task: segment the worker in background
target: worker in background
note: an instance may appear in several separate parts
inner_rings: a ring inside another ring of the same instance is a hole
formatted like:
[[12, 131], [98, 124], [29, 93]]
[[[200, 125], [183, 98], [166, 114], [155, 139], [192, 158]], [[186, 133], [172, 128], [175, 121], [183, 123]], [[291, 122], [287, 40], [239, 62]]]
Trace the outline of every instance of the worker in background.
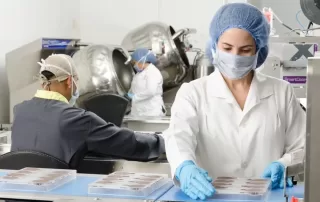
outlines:
[[158, 156], [164, 152], [164, 143], [162, 138], [156, 135], [142, 134], [136, 133], [130, 130], [120, 128], [111, 123], [108, 123], [93, 113], [73, 106], [77, 98], [79, 97], [77, 73], [72, 59], [70, 56], [62, 54], [50, 55], [46, 60], [42, 60], [39, 78], [43, 89], [37, 91], [34, 97], [30, 100], [22, 102], [14, 107], [14, 120], [12, 130], [12, 151], [23, 150], [33, 150], [43, 152], [65, 161], [69, 163], [74, 154], [82, 148], [87, 148], [88, 152], [104, 155], [118, 157], [131, 160], [147, 160]]
[[[269, 25], [262, 13], [256, 7], [243, 3], [233, 3], [222, 6], [215, 15], [210, 26], [211, 49], [216, 71], [210, 75], [182, 85], [177, 94], [172, 109], [170, 126], [164, 133], [166, 148], [166, 154], [171, 167], [174, 180], [187, 195], [194, 199], [204, 199], [213, 195], [215, 190], [212, 184], [212, 179], [220, 176], [251, 177], [262, 177], [271, 179], [273, 189], [283, 188], [285, 183], [283, 179], [285, 167], [291, 164], [296, 157], [304, 153], [304, 149], [306, 130], [306, 114], [301, 108], [292, 88], [288, 82], [264, 75], [256, 71], [266, 60], [268, 53]], [[287, 185], [292, 187], [292, 183], [288, 178]]]
[[156, 56], [148, 49], [141, 48], [134, 51], [132, 58], [136, 72], [131, 84], [131, 88], [128, 95], [132, 100], [131, 116], [165, 116], [165, 109], [163, 100], [162, 96], [163, 92], [162, 84], [163, 86], [163, 78], [161, 73], [155, 65], [157, 62]]

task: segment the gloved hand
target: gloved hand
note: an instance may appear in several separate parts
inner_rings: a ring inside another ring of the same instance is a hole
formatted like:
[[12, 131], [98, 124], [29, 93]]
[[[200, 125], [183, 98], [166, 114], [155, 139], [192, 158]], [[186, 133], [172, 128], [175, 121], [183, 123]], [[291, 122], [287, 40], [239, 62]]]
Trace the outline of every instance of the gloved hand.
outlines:
[[133, 98], [133, 94], [131, 93], [127, 93], [127, 95], [131, 100]]
[[[283, 189], [284, 187], [284, 178], [285, 166], [279, 162], [273, 162], [266, 168], [262, 176], [264, 178], [269, 178], [271, 179], [271, 183], [272, 189], [276, 189], [280, 188]], [[291, 178], [287, 178], [286, 184], [288, 187], [292, 187], [293, 185], [292, 179]]]
[[212, 178], [208, 176], [208, 173], [204, 170], [198, 167], [191, 161], [184, 161], [177, 169], [175, 175], [176, 179], [180, 182], [180, 186], [181, 190], [191, 198], [195, 200], [199, 199], [204, 200], [208, 197], [210, 197], [214, 194], [215, 190], [212, 184], [211, 185], [212, 179]]

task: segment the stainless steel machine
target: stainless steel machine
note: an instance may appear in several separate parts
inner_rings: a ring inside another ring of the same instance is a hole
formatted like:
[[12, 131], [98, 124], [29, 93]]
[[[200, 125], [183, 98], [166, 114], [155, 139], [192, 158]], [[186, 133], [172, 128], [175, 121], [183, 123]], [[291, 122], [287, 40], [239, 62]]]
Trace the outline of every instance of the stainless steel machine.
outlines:
[[81, 96], [94, 92], [106, 92], [124, 95], [129, 91], [132, 79], [134, 74], [132, 66], [130, 62], [131, 58], [130, 54], [123, 48], [119, 46], [107, 45], [89, 45], [76, 52], [73, 56], [74, 61], [76, 66], [79, 79], [79, 92]]
[[307, 67], [308, 57], [313, 57], [318, 50], [318, 44], [320, 44], [320, 37], [270, 37], [269, 55], [263, 67], [257, 70], [267, 75], [271, 76], [288, 81], [294, 87], [295, 93], [298, 98], [306, 98]]
[[188, 40], [188, 36], [189, 36], [197, 31], [194, 29], [187, 28], [176, 31], [172, 26], [159, 22], [152, 22], [143, 25], [129, 32], [124, 38], [121, 45], [130, 52], [138, 48], [146, 48], [153, 51], [156, 55], [158, 60], [157, 66], [161, 72], [164, 80], [163, 87], [164, 91], [164, 95], [163, 95], [165, 103], [172, 103], [179, 87], [185, 80], [191, 80], [186, 78], [192, 73], [190, 64], [186, 52], [193, 51], [192, 46]]
[[191, 46], [186, 39], [186, 35], [197, 32], [193, 29], [188, 29], [188, 28], [177, 31], [171, 26], [158, 22], [154, 22], [145, 24], [133, 30], [127, 34], [124, 38], [121, 45], [129, 51], [133, 51], [138, 48], [146, 48], [152, 50], [156, 54], [158, 61], [157, 67], [159, 68], [163, 76], [164, 80], [164, 89], [172, 88], [180, 84], [187, 75], [187, 70], [190, 66], [186, 53]]

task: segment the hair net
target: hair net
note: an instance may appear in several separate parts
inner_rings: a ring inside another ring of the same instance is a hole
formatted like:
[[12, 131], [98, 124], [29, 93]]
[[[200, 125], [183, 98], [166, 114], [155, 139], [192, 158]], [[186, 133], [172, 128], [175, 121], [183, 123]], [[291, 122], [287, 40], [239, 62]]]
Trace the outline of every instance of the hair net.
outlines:
[[69, 55], [61, 54], [54, 54], [43, 60], [43, 59], [39, 62], [37, 63], [41, 66], [40, 71], [40, 79], [43, 83], [48, 82], [45, 77], [41, 74], [44, 71], [48, 71], [52, 73], [56, 77], [52, 80], [62, 81], [66, 79], [70, 76], [74, 76], [73, 77], [77, 76], [77, 74], [73, 60]]
[[138, 48], [140, 49], [136, 49], [132, 55], [132, 58], [133, 60], [143, 62], [145, 58], [146, 59], [145, 62], [151, 63], [155, 65], [157, 63], [157, 59], [155, 55], [149, 50], [144, 48]]
[[215, 44], [217, 43], [221, 35], [227, 30], [233, 28], [239, 28], [247, 31], [251, 34], [255, 41], [257, 50], [259, 55], [258, 56], [257, 67], [261, 66], [264, 62], [267, 57], [268, 53], [268, 43], [270, 28], [266, 18], [259, 9], [249, 4], [245, 3], [231, 3], [223, 6], [217, 11], [211, 22], [210, 27], [210, 31], [211, 47], [216, 50]]

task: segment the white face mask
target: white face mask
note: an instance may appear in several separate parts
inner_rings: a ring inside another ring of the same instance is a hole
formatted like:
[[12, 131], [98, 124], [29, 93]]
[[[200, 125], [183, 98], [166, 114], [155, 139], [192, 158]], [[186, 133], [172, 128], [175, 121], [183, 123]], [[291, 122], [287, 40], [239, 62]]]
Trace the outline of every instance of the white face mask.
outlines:
[[240, 79], [246, 76], [250, 71], [255, 69], [257, 64], [258, 55], [258, 51], [255, 55], [251, 56], [241, 56], [232, 54], [222, 51], [217, 48], [216, 54], [212, 48], [212, 54], [214, 59], [213, 63], [216, 68], [218, 68], [221, 73], [228, 78], [234, 80]]

